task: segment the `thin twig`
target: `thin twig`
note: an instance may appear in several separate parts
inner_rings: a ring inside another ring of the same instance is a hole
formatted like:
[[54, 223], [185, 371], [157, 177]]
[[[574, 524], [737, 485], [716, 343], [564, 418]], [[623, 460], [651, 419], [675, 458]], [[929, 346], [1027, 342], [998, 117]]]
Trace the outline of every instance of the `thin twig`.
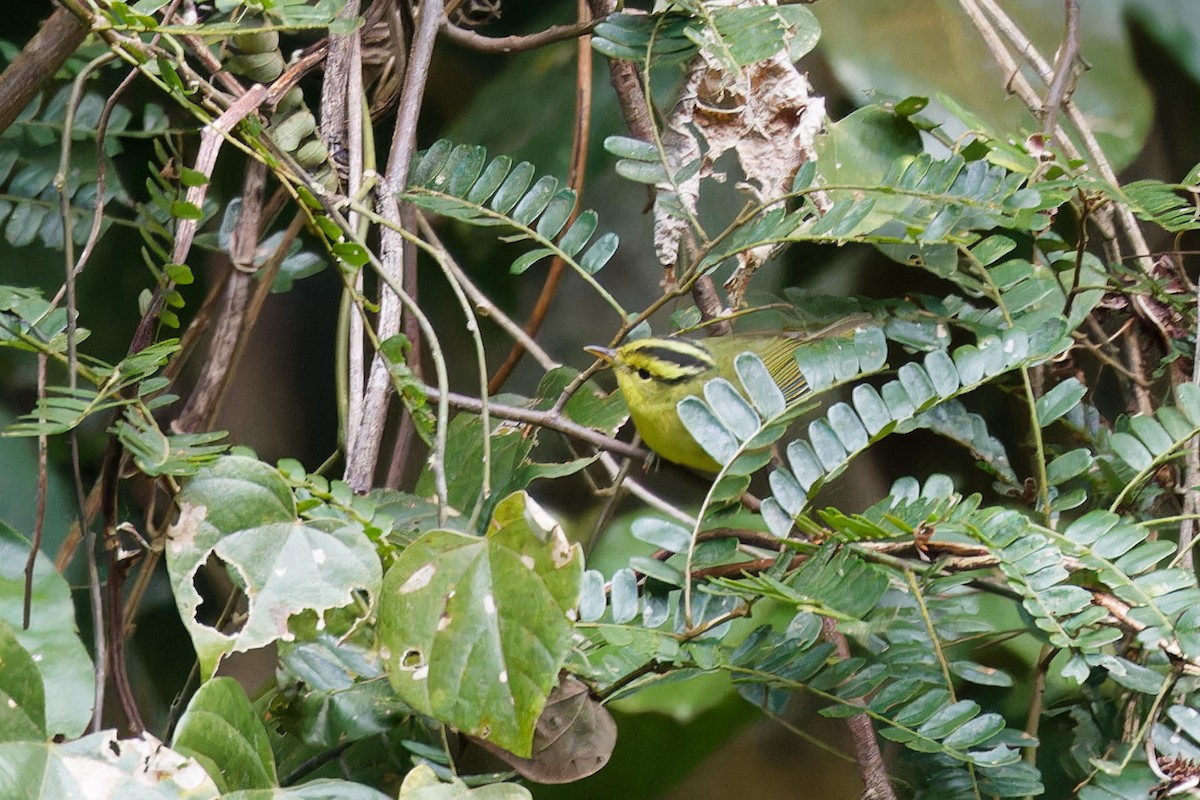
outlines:
[[427, 239], [444, 254], [445, 266], [462, 286], [480, 314], [492, 320], [515, 340], [521, 344], [530, 354], [543, 370], [549, 371], [562, 365], [548, 353], [474, 283], [445, 247], [431, 227], [427, 228], [428, 222], [422, 217], [420, 224]]
[[[1035, 739], [1038, 735], [1039, 724], [1043, 713], [1047, 675], [1051, 662], [1060, 650], [1047, 644], [1042, 647], [1040, 656], [1036, 664], [1034, 685], [1029, 704], [1025, 732], [1031, 739]], [[1027, 763], [1036, 764], [1037, 752], [1037, 747], [1030, 747], [1025, 750], [1024, 758]]]
[[[267, 88], [260, 84], [256, 84], [204, 129], [201, 134], [201, 142], [193, 168], [207, 178], [211, 178], [218, 153], [226, 138], [232, 139], [230, 132], [245, 117], [254, 112], [265, 96]], [[174, 282], [168, 279], [158, 286], [131, 340], [130, 354], [140, 351], [152, 342], [167, 295], [174, 287]], [[186, 259], [198, 227], [198, 219], [183, 218], [178, 221], [171, 255], [172, 263], [179, 264], [186, 263]], [[189, 186], [185, 196], [186, 202], [197, 208], [202, 208], [208, 185], [206, 181]]]
[[483, 52], [505, 54], [532, 50], [560, 41], [587, 36], [598, 21], [588, 20], [569, 25], [556, 25], [533, 34], [498, 37], [489, 37], [458, 27], [447, 20], [442, 24], [441, 33], [447, 40], [459, 45]]
[[[1005, 74], [1012, 74], [1016, 63], [999, 53], [1004, 50], [997, 37], [994, 46], [989, 31], [993, 30], [992, 26], [1009, 40], [1014, 50], [1027, 59], [1047, 86], [1053, 79], [1053, 72], [1050, 66], [995, 0], [960, 0], [960, 4], [966, 9], [998, 61], [1004, 58], [1009, 67]], [[1116, 174], [1097, 140], [1085, 115], [1074, 102], [1067, 98], [1063, 106], [1069, 120], [1079, 136], [1089, 159], [1102, 179], [1115, 186], [1120, 184]], [[1116, 220], [1132, 246], [1135, 263], [1144, 274], [1150, 274], [1149, 247], [1131, 208], [1126, 204], [1115, 204]], [[1039, 108], [1042, 102], [1021, 75], [1015, 75], [1015, 87], [1019, 89], [1023, 83], [1029, 94], [1020, 91], [1021, 98], [1031, 110]], [[1054, 137], [1070, 158], [1078, 157], [1079, 152], [1058, 125]], [[987, 15], [973, 13], [972, 9], [978, 12], [986, 9]]]
[[[640, 76], [635, 65], [628, 61], [607, 59], [612, 84], [628, 128], [633, 137], [649, 142], [654, 141], [654, 126], [642, 87]], [[589, 0], [593, 18], [599, 20], [614, 12], [617, 7], [617, 0]]]
[[1093, 357], [1120, 373], [1126, 379], [1148, 388], [1152, 385], [1144, 376], [1135, 374], [1131, 371], [1115, 357], [1106, 352], [1101, 345], [1094, 342], [1084, 333], [1077, 331], [1072, 334], [1072, 338], [1091, 353]]
[[481, 448], [482, 460], [481, 487], [468, 521], [468, 529], [474, 529], [485, 502], [491, 492], [491, 427], [487, 386], [488, 380], [485, 350], [479, 328], [478, 319], [462, 285], [455, 277], [456, 273], [447, 264], [447, 251], [423, 215], [418, 214], [416, 218], [422, 235], [435, 247], [435, 258], [462, 310], [474, 345], [481, 394], [480, 411], [482, 434]]
[[[107, 53], [88, 63], [76, 78], [65, 111], [63, 137], [58, 168], [54, 181], [60, 197], [63, 232], [65, 274], [67, 363], [68, 385], [72, 392], [76, 389], [78, 374], [76, 273], [71, 221], [70, 192], [67, 179], [75, 115], [83, 90], [83, 85], [92, 71], [111, 59], [111, 54]], [[96, 553], [96, 539], [94, 529], [86, 523], [86, 499], [84, 494], [77, 428], [69, 432], [71, 460], [80, 520], [84, 530], [93, 634], [96, 685], [91, 730], [98, 731], [101, 727], [109, 652], [106, 641], [103, 600]]]
[[[565, 225], [570, 226], [578, 215], [579, 199], [582, 195], [587, 153], [589, 148], [592, 99], [592, 56], [590, 35], [580, 36], [577, 44], [575, 121], [573, 131], [571, 159], [568, 174], [568, 185], [575, 192], [576, 202]], [[547, 314], [565, 269], [565, 263], [561, 255], [556, 254], [551, 261], [545, 282], [525, 325], [525, 332], [531, 337], [536, 336]], [[492, 395], [498, 391], [518, 364], [525, 350], [519, 339], [511, 349], [506, 359], [489, 381], [487, 392]], [[580, 23], [588, 23], [590, 14], [586, 0], [577, 0]]]
[[[31, 619], [32, 588], [37, 556], [40, 551], [43, 535], [48, 487], [48, 462], [47, 453], [48, 437], [43, 432], [37, 438], [37, 489], [33, 535], [29, 555], [26, 563], [23, 602], [23, 629], [29, 630]], [[47, 358], [45, 354], [39, 354], [37, 359], [36, 380], [37, 395], [39, 403], [44, 402], [46, 395], [46, 374]]]
[[[400, 419], [385, 486], [397, 489], [405, 485], [403, 478], [416, 435], [416, 427], [411, 415], [402, 415]], [[415, 317], [410, 314], [402, 319], [402, 333], [410, 344], [412, 355], [410, 367], [416, 380], [424, 380], [423, 351], [423, 335]], [[417, 268], [417, 244], [413, 238], [405, 238], [403, 262], [409, 267], [404, 271], [403, 287], [415, 299], [419, 299], [419, 276]], [[402, 225], [405, 231], [417, 229], [417, 207], [406, 203], [401, 209]]]
[[1047, 139], [1051, 138], [1058, 127], [1057, 120], [1059, 112], [1066, 102], [1074, 84], [1075, 68], [1080, 49], [1079, 40], [1080, 18], [1078, 0], [1064, 0], [1065, 12], [1065, 29], [1056, 59], [1055, 68], [1042, 105], [1042, 132]]
[[289, 773], [282, 777], [279, 784], [282, 787], [288, 787], [294, 784], [305, 776], [339, 757], [350, 747], [359, 740], [352, 739], [339, 744], [331, 749], [316, 754], [305, 760]]
[[[491, 403], [489, 407], [492, 414], [498, 418], [555, 430], [587, 443], [622, 456], [643, 461], [650, 457], [649, 452], [571, 421], [552, 412]], [[442, 393], [435, 387], [427, 386], [423, 388], [431, 399], [439, 400], [445, 398], [450, 406], [476, 414], [481, 410], [482, 404], [479, 399], [451, 392]]]
[[[355, 109], [361, 109], [361, 28], [356, 26], [350, 33], [331, 34], [329, 38], [328, 56], [325, 60], [320, 105], [320, 134], [335, 162], [345, 165], [347, 151], [352, 151], [350, 145], [351, 115]], [[336, 17], [342, 22], [353, 21], [359, 16], [360, 0], [348, 0]], [[358, 76], [358, 91], [353, 93], [355, 72]], [[348, 193], [352, 197], [357, 196], [356, 187], [351, 186]], [[358, 178], [361, 182], [361, 165]], [[355, 175], [352, 168], [349, 175]]]
[[[865, 800], [895, 800], [896, 794], [891, 784], [871, 720], [864, 712], [847, 717], [847, 724], [854, 744], [864, 788], [862, 796]], [[845, 636], [838, 631], [834, 620], [823, 616], [821, 621], [823, 638], [834, 645], [839, 659], [846, 660], [852, 656]], [[862, 699], [848, 700], [851, 705], [864, 706]]]
[[[693, 525], [697, 518], [655, 494], [638, 480], [626, 476], [621, 482], [620, 486], [649, 507], [686, 525]], [[621, 472], [621, 468], [610, 453], [602, 452], [598, 460], [604, 470], [608, 473], [610, 480], [614, 480]], [[630, 459], [644, 458], [649, 457], [648, 452], [641, 455]]]
[[[103, 226], [103, 218], [106, 202], [108, 158], [104, 148], [104, 144], [110, 119], [119, 99], [140, 74], [137, 69], [132, 69], [108, 98], [102, 110], [98, 123], [96, 134], [96, 193], [93, 203], [93, 210], [91, 226], [86, 240], [74, 267], [74, 274], [78, 276], [85, 268], [101, 237]], [[58, 305], [66, 289], [63, 285], [52, 301], [52, 305]]]
[[[1200, 480], [1200, 437], [1194, 437], [1187, 447], [1186, 465], [1182, 491], [1183, 495], [1182, 512], [1186, 515], [1200, 513], [1200, 491], [1195, 488]], [[1180, 526], [1178, 546], [1179, 562], [1190, 574], [1194, 567], [1192, 542], [1195, 538], [1196, 524], [1195, 520], [1185, 520]], [[1200, 383], [1200, 337], [1198, 335], [1193, 355], [1193, 369], [1191, 379], [1193, 383]], [[1200, 284], [1196, 291], [1196, 301], [1200, 307]]]
[[[381, 184], [377, 204], [380, 216], [388, 223], [380, 231], [380, 256], [383, 274], [392, 291], [381, 290], [378, 332], [380, 340], [385, 340], [399, 332], [402, 302], [395, 290], [402, 284], [407, 270], [415, 270], [415, 265], [404, 264], [405, 238], [398, 232], [404, 227], [398, 198], [406, 186], [415, 145], [418, 121], [437, 32], [444, 16], [444, 3], [440, 0], [425, 0], [420, 7], [420, 14], [410, 54], [388, 160], [388, 167]], [[355, 491], [365, 491], [372, 486], [390, 395], [391, 379], [387, 362], [377, 353], [372, 362], [365, 393], [361, 436], [354, 450], [347, 453], [346, 481]], [[444, 453], [436, 453], [439, 462]]]

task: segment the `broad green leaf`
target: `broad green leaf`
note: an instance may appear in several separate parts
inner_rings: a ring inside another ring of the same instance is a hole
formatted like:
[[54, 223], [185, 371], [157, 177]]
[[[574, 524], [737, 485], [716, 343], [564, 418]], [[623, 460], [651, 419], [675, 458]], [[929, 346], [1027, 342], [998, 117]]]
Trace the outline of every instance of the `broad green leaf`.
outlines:
[[935, 350], [928, 353], [924, 360], [925, 371], [929, 378], [935, 390], [938, 397], [946, 398], [954, 394], [959, 388], [960, 382], [958, 373], [950, 356], [944, 350]]
[[946, 737], [943, 744], [961, 750], [983, 744], [1004, 729], [1004, 717], [997, 714], [981, 714], [972, 720], [962, 723], [960, 727]]
[[576, 200], [575, 193], [569, 189], [562, 189], [555, 194], [537, 222], [536, 231], [538, 235], [553, 240], [562, 230], [566, 224], [569, 216], [575, 208]]
[[619, 158], [632, 159], [643, 161], [656, 161], [659, 157], [659, 152], [654, 143], [623, 136], [610, 136], [605, 138], [603, 144], [606, 151]]
[[568, 612], [574, 614], [583, 569], [581, 548], [570, 544], [554, 521], [524, 493], [516, 493], [499, 503], [486, 536], [477, 537], [444, 530], [430, 531], [407, 548], [388, 571], [379, 603], [379, 635], [390, 680], [398, 693], [412, 708], [522, 756], [530, 755], [534, 727], [569, 651], [571, 628]]
[[449, 194], [460, 197], [465, 195], [472, 187], [481, 174], [486, 158], [486, 149], [478, 146], [460, 145], [456, 147], [438, 179], [439, 184], [444, 182], [443, 188]]
[[[348, 740], [359, 740], [391, 730], [411, 711], [396, 696], [390, 685], [383, 678], [383, 663], [376, 648], [331, 634], [328, 627], [318, 633], [304, 632], [304, 641], [279, 643], [280, 665], [276, 678], [281, 682], [287, 677], [294, 678], [295, 696], [288, 699], [286, 730], [299, 736], [306, 744], [319, 748], [333, 748]], [[364, 638], [373, 638], [373, 632], [364, 632]]]
[[1133, 417], [1129, 421], [1130, 429], [1145, 445], [1150, 452], [1156, 455], [1163, 454], [1172, 449], [1175, 443], [1164, 427], [1155, 419], [1150, 416], [1141, 415]]
[[1158, 540], [1140, 545], [1127, 553], [1115, 562], [1115, 567], [1127, 575], [1137, 575], [1151, 568], [1175, 552], [1176, 548], [1175, 544], [1169, 540]]
[[[512, 166], [512, 159], [502, 154], [493, 159], [485, 168], [474, 184], [466, 194], [465, 199], [472, 203], [483, 204], [489, 199], [502, 184]], [[414, 183], [423, 183], [426, 181], [414, 180]]]
[[[243, 456], [226, 456], [197, 473], [177, 498], [181, 514], [168, 533], [167, 565], [179, 612], [197, 650], [203, 678], [209, 678], [222, 658], [230, 652], [243, 652], [291, 638], [288, 618], [308, 609], [319, 613], [354, 603], [359, 590], [375, 597], [379, 586], [381, 569], [378, 555], [360, 525], [346, 525], [327, 532], [297, 519], [291, 493], [279, 473], [263, 463]], [[196, 574], [212, 556], [220, 560], [249, 601], [245, 625], [229, 635], [199, 622], [196, 615], [202, 599], [195, 586]]]
[[790, 443], [786, 450], [788, 462], [795, 478], [806, 493], [811, 492], [815, 484], [823, 478], [825, 471], [813, 450], [806, 442], [798, 439]]
[[75, 607], [68, 584], [45, 555], [41, 553], [36, 557], [32, 590], [30, 628], [23, 629], [24, 568], [31, 545], [5, 523], [0, 522], [0, 617], [37, 666], [35, 674], [44, 685], [44, 731], [51, 736], [59, 735], [69, 738], [81, 735], [90, 721], [95, 689], [92, 662], [77, 632]]
[[521, 162], [509, 173], [491, 199], [489, 205], [495, 210], [501, 213], [508, 213], [518, 202], [525, 193], [531, 182], [535, 173], [535, 167], [528, 162]]
[[912, 406], [916, 409], [920, 409], [937, 396], [935, 387], [926, 371], [915, 363], [910, 362], [901, 366], [897, 372], [897, 377]]
[[6, 622], [0, 619], [0, 742], [28, 740], [38, 741], [46, 739], [45, 718], [45, 692], [41, 674], [30, 653], [22, 647], [13, 630]]
[[275, 762], [267, 730], [240, 685], [233, 678], [219, 677], [205, 682], [191, 699], [179, 722], [172, 744], [176, 751], [201, 763], [223, 792], [270, 787], [277, 785]]
[[771, 472], [769, 476], [769, 482], [775, 500], [788, 516], [787, 524], [790, 528], [792, 518], [802, 510], [807, 501], [807, 495], [794, 476], [786, 470], [779, 469]]
[[683, 572], [678, 568], [657, 559], [644, 556], [633, 556], [630, 560], [630, 567], [639, 573], [673, 587], [681, 587], [685, 582]]
[[664, 183], [669, 180], [669, 176], [664, 166], [656, 161], [641, 161], [629, 159], [620, 159], [613, 168], [617, 174], [626, 179], [634, 182], [653, 186], [660, 183]]
[[868, 433], [872, 437], [884, 430], [892, 421], [888, 408], [874, 388], [868, 384], [863, 383], [855, 386], [851, 393], [854, 407]]
[[597, 227], [598, 223], [598, 218], [595, 212], [589, 209], [581, 212], [559, 241], [559, 247], [569, 256], [574, 257], [585, 246]]
[[809, 424], [807, 431], [812, 449], [824, 470], [830, 472], [846, 461], [848, 454], [846, 448], [825, 419], [818, 419]]
[[855, 330], [853, 340], [853, 346], [858, 358], [860, 371], [864, 373], [876, 372], [886, 366], [887, 352], [887, 341], [883, 327], [873, 324]]
[[828, 423], [840, 442], [850, 454], [867, 447], [869, 439], [868, 433], [863, 423], [851, 407], [844, 403], [837, 403], [829, 408], [827, 415]]
[[[595, 460], [595, 455], [564, 462], [542, 463], [530, 460], [529, 455], [537, 441], [536, 437], [517, 427], [493, 418], [491, 441], [491, 484], [488, 498], [494, 499], [525, 488], [539, 478], [555, 478], [574, 474]], [[451, 421], [447, 461], [459, 466], [449, 474], [448, 499], [452, 508], [468, 511], [474, 507], [483, 489], [483, 465], [482, 418], [474, 415], [461, 414]], [[623, 404], [610, 398], [588, 403], [588, 391], [580, 391], [568, 402], [569, 413], [588, 413], [596, 411], [608, 419], [618, 414], [624, 418]], [[419, 477], [417, 491], [425, 496], [434, 492], [432, 471], [427, 469]], [[548, 376], [543, 383], [548, 384], [556, 381]]]
[[[619, 392], [608, 393], [604, 391], [593, 381], [589, 381], [573, 394], [563, 409], [569, 419], [579, 424], [604, 431], [612, 435], [628, 420], [628, 410]], [[553, 406], [564, 388], [578, 375], [578, 371], [567, 367], [561, 367], [547, 372], [538, 386], [536, 408], [546, 410]]]
[[715, 8], [712, 12], [712, 28], [698, 26], [685, 28], [685, 34], [713, 57], [723, 62], [729, 71], [769, 58], [782, 49], [788, 49], [791, 60], [797, 60], [812, 49], [819, 38], [820, 28], [811, 11], [801, 5], [735, 8]]
[[559, 181], [551, 176], [542, 176], [534, 184], [511, 211], [512, 218], [518, 223], [526, 226], [531, 224], [548, 206], [558, 189]]
[[787, 404], [784, 394], [770, 374], [762, 359], [753, 353], [741, 353], [735, 359], [735, 368], [747, 395], [764, 419], [770, 419], [784, 413]]
[[619, 243], [619, 238], [615, 233], [607, 232], [598, 237], [587, 249], [578, 261], [580, 268], [589, 275], [597, 273], [610, 260], [615, 253]]
[[1110, 677], [1119, 685], [1152, 696], [1160, 691], [1166, 678], [1162, 673], [1133, 662], [1126, 659], [1105, 654], [1100, 656], [1096, 660], [1098, 664], [1106, 669]]
[[509, 269], [510, 273], [516, 275], [522, 274], [539, 261], [553, 256], [554, 252], [546, 248], [537, 248], [523, 254], [514, 260]]
[[[919, 133], [911, 121], [879, 105], [871, 105], [857, 110], [840, 120], [826, 126], [826, 132], [815, 139], [818, 169], [826, 185], [841, 185], [858, 188], [880, 185], [898, 158], [917, 155], [922, 149]], [[873, 215], [855, 227], [862, 232], [869, 231], [881, 224], [887, 217], [908, 205], [909, 198], [898, 197], [873, 197]], [[848, 208], [863, 208], [861, 191], [830, 191], [831, 199], [848, 201]]]

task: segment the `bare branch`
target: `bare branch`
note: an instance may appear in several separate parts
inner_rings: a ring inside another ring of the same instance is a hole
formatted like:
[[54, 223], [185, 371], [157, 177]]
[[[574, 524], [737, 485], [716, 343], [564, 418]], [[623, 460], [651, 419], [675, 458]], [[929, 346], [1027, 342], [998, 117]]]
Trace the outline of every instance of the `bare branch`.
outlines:
[[[377, 203], [379, 213], [386, 223], [381, 229], [380, 258], [384, 275], [389, 283], [399, 287], [405, 280], [404, 238], [399, 232], [403, 225], [398, 197], [405, 188], [415, 147], [418, 120], [437, 32], [444, 17], [444, 4], [439, 0], [427, 0], [422, 5], [402, 91], [401, 102], [391, 144], [387, 170], [383, 178]], [[346, 480], [355, 491], [365, 491], [372, 486], [390, 395], [390, 376], [388, 365], [377, 353], [372, 362], [365, 393], [361, 435], [355, 448], [347, 452]], [[394, 335], [400, 330], [401, 302], [396, 292], [384, 289], [381, 294], [378, 334], [381, 341]]]
[[86, 38], [88, 30], [79, 17], [65, 8], [59, 6], [0, 76], [0, 133], [7, 129], [35, 96], [45, 80], [54, 75]]
[[1048, 89], [1042, 105], [1042, 134], [1049, 139], [1057, 128], [1057, 118], [1060, 111], [1067, 101], [1074, 85], [1076, 63], [1079, 57], [1079, 39], [1080, 17], [1078, 0], [1064, 0], [1066, 15], [1065, 31], [1057, 56], [1053, 76], [1049, 83]]
[[458, 27], [446, 20], [441, 29], [442, 35], [453, 43], [484, 52], [507, 54], [535, 49], [557, 42], [589, 35], [597, 21], [589, 20], [570, 25], [557, 25], [533, 34], [501, 37], [488, 37]]

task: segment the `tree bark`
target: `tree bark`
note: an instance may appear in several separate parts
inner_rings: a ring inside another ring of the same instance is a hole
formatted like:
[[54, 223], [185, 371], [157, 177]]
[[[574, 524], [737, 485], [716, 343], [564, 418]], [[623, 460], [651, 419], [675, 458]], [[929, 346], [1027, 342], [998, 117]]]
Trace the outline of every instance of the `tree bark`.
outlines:
[[88, 30], [74, 14], [59, 6], [0, 76], [0, 133], [7, 129], [35, 96], [44, 80], [54, 75], [85, 39]]

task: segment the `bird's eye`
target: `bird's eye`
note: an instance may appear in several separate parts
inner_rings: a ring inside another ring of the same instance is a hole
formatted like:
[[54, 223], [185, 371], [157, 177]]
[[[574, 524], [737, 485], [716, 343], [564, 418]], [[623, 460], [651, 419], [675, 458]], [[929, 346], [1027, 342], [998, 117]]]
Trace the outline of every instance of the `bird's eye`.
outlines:
[[648, 380], [652, 377], [650, 373], [646, 368], [641, 368], [636, 372], [640, 378], [644, 380]]

